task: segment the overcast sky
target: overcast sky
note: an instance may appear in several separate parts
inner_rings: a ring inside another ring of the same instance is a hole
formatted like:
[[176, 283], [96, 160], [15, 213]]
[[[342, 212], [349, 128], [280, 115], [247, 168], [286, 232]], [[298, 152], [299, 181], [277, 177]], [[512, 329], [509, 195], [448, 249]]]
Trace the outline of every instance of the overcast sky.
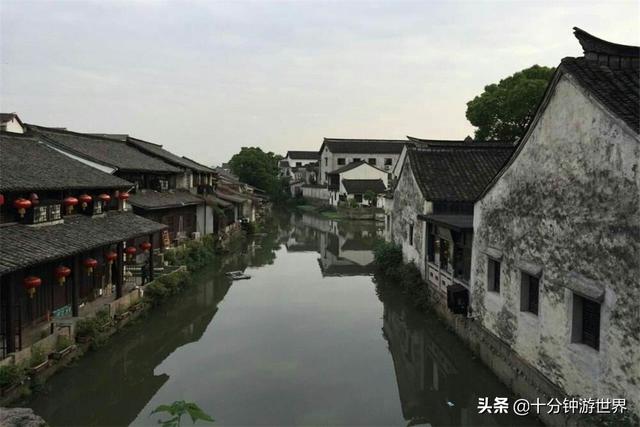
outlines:
[[465, 117], [466, 102], [483, 91], [483, 87], [532, 64], [556, 66], [564, 56], [580, 56], [581, 50], [571, 31], [575, 25], [601, 38], [627, 44], [640, 44], [638, 2], [495, 2], [483, 1], [457, 2], [267, 2], [103, 1], [97, 2], [0, 0], [1, 54], [0, 108], [4, 112], [18, 112], [23, 121], [84, 132], [125, 133], [160, 144], [173, 151], [211, 165], [225, 161], [242, 146], [257, 146], [282, 154], [289, 149], [318, 150], [323, 137], [403, 138], [407, 135], [429, 138], [459, 139], [474, 132]]

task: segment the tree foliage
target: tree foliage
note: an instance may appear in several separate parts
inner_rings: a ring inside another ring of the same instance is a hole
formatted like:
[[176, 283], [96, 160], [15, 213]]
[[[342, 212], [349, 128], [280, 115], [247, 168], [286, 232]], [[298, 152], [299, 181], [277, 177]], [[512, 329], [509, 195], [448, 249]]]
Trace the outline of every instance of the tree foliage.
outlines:
[[189, 415], [194, 425], [199, 420], [206, 422], [214, 422], [214, 419], [203, 411], [199, 406], [194, 403], [181, 400], [173, 402], [171, 405], [161, 405], [152, 411], [151, 415], [159, 413], [167, 413], [171, 418], [158, 422], [164, 427], [180, 427], [181, 423], [181, 419], [183, 415]]
[[279, 171], [278, 164], [281, 156], [276, 155], [272, 152], [264, 152], [260, 147], [242, 147], [241, 151], [233, 156], [229, 162], [232, 172], [239, 177], [241, 181], [266, 191], [274, 201], [279, 201], [286, 198], [286, 183], [279, 176]]
[[512, 141], [516, 138], [521, 138], [533, 116], [537, 107], [554, 72], [553, 68], [534, 65], [496, 83], [485, 86], [483, 93], [467, 103], [466, 118], [477, 128], [475, 135], [475, 140], [503, 140]]

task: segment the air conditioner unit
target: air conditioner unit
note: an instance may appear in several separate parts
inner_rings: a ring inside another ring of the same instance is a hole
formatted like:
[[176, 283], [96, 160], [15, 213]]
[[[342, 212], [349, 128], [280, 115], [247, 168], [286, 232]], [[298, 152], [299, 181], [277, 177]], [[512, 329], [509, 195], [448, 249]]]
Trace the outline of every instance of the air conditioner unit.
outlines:
[[191, 235], [192, 239], [195, 240], [199, 240], [201, 237], [201, 233], [199, 232], [192, 232]]

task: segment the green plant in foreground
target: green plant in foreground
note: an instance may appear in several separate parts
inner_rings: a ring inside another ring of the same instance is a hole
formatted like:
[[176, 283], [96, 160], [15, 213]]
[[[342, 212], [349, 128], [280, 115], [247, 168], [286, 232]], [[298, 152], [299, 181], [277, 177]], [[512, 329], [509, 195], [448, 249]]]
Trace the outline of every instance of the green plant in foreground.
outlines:
[[36, 345], [32, 345], [31, 351], [30, 366], [33, 367], [37, 366], [45, 362], [47, 359], [44, 349], [40, 346]]
[[214, 419], [203, 411], [197, 404], [182, 400], [173, 402], [171, 405], [161, 405], [152, 411], [151, 415], [158, 413], [166, 413], [172, 417], [166, 420], [159, 420], [158, 423], [165, 427], [180, 427], [181, 419], [183, 415], [188, 414], [194, 424], [199, 420], [213, 423]]
[[56, 342], [55, 349], [56, 352], [60, 352], [72, 345], [72, 342], [69, 336], [63, 335], [59, 335]]
[[24, 373], [23, 369], [19, 366], [14, 364], [8, 364], [10, 365], [0, 366], [0, 388], [4, 388], [19, 384], [24, 380]]

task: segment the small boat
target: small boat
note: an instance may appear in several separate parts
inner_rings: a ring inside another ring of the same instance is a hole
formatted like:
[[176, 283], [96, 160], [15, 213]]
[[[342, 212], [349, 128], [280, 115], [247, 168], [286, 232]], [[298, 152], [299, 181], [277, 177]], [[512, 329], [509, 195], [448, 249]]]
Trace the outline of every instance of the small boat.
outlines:
[[239, 271], [233, 271], [225, 273], [225, 275], [233, 280], [240, 280], [249, 279], [252, 277], [249, 275], [243, 273], [245, 272]]

